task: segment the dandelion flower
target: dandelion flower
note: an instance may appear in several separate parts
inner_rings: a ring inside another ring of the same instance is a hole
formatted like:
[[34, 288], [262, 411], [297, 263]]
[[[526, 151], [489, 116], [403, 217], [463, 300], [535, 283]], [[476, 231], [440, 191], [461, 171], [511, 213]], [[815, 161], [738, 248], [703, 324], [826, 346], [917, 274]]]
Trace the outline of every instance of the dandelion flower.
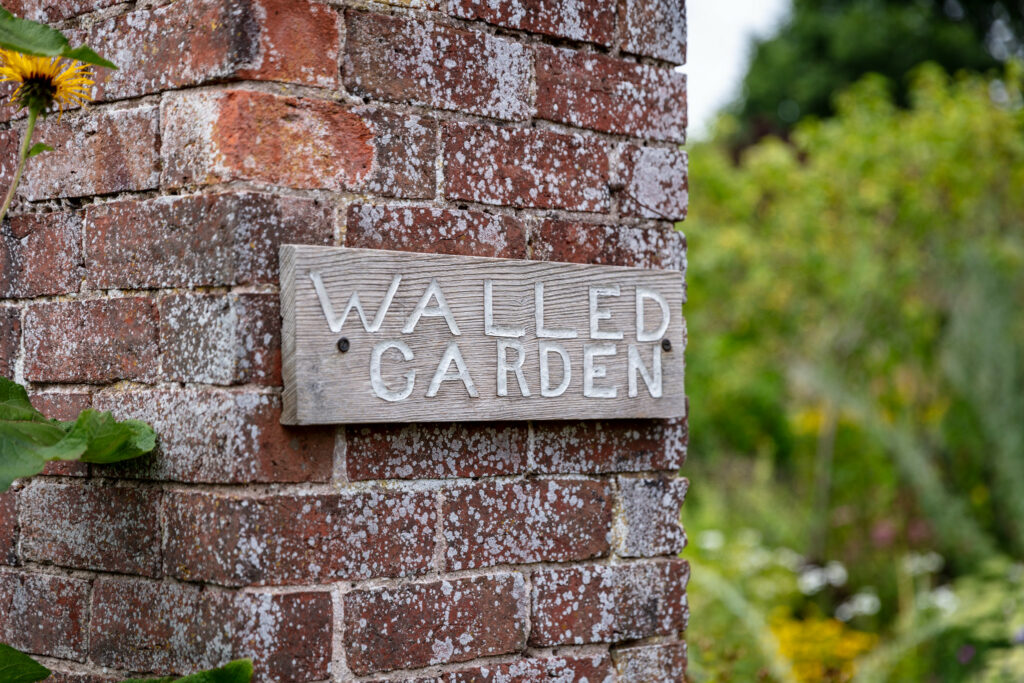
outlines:
[[23, 108], [39, 113], [45, 112], [57, 104], [61, 114], [64, 109], [88, 101], [93, 81], [91, 68], [75, 60], [67, 60], [56, 57], [36, 57], [0, 48], [0, 82], [14, 82], [19, 84], [10, 101]]

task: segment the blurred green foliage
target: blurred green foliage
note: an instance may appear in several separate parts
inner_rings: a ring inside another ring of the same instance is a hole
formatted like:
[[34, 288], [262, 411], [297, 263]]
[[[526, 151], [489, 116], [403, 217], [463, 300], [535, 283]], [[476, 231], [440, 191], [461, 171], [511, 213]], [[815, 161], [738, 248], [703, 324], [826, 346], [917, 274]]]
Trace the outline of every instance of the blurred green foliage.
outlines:
[[906, 108], [899, 107], [889, 80], [869, 75], [837, 98], [834, 118], [800, 122], [788, 143], [768, 137], [734, 158], [728, 144], [739, 123], [723, 117], [712, 140], [690, 146], [692, 203], [685, 229], [690, 243], [687, 373], [692, 439], [688, 472], [695, 483], [683, 517], [698, 546], [694, 551], [692, 650], [695, 680], [806, 680], [807, 670], [779, 637], [813, 626], [849, 655], [862, 632], [878, 636], [854, 670], [835, 660], [820, 680], [847, 680], [856, 669], [868, 680], [1024, 680], [1024, 373], [1024, 69], [1012, 61], [999, 77], [949, 76], [936, 64], [914, 70]]
[[871, 72], [884, 75], [895, 83], [897, 102], [904, 106], [910, 97], [905, 76], [921, 62], [934, 61], [950, 73], [962, 70], [983, 71], [995, 68], [1014, 55], [1024, 57], [1021, 41], [1024, 37], [1024, 4], [1018, 0], [794, 0], [790, 16], [774, 36], [755, 43], [751, 64], [743, 84], [743, 97], [736, 109], [741, 123], [736, 140], [749, 142], [767, 133], [784, 134], [800, 119], [807, 116], [825, 117], [835, 113], [833, 95]]

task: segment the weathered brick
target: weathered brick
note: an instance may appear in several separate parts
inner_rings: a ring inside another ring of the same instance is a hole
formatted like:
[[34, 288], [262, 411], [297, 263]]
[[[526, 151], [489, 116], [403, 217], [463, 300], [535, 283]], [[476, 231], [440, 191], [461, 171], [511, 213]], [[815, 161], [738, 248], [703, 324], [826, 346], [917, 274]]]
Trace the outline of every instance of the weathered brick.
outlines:
[[637, 472], [655, 470], [677, 470], [685, 461], [687, 434], [686, 419], [671, 420], [623, 420], [553, 423], [534, 423], [533, 457], [536, 470], [546, 473], [582, 473]]
[[679, 522], [679, 513], [688, 488], [688, 479], [663, 477], [653, 478], [618, 478], [620, 514], [618, 522], [616, 554], [623, 557], [651, 557], [659, 555], [676, 555], [686, 546], [686, 536]]
[[282, 81], [307, 85], [329, 87], [338, 85], [337, 73], [339, 17], [335, 10], [320, 4], [298, 0], [250, 0], [246, 2], [230, 2], [223, 0], [181, 0], [161, 6], [146, 8], [93, 24], [87, 30], [73, 32], [73, 38], [79, 38], [116, 63], [120, 70], [98, 70], [96, 100], [123, 99], [161, 91], [238, 78]]
[[235, 658], [248, 657], [254, 659], [255, 681], [317, 681], [329, 678], [328, 668], [331, 657], [331, 624], [333, 612], [330, 593], [315, 591], [280, 594], [239, 594], [184, 585], [115, 578], [97, 580], [94, 590], [89, 645], [90, 658], [100, 665], [130, 670], [179, 675], [222, 665]]
[[200, 493], [167, 493], [165, 505], [167, 536], [165, 559], [167, 572], [183, 580], [212, 582], [224, 585], [317, 583], [419, 574], [428, 570], [432, 561], [436, 515], [431, 493], [368, 492], [343, 495], [286, 496], [248, 498]]
[[15, 367], [21, 344], [21, 313], [17, 308], [0, 306], [0, 375], [13, 379]]
[[20, 574], [0, 571], [0, 641], [28, 653], [82, 661], [86, 655], [86, 638], [90, 584], [86, 580], [40, 574]]
[[155, 453], [119, 465], [97, 466], [98, 470], [122, 476], [187, 482], [232, 483], [324, 481], [330, 480], [334, 445], [334, 430], [329, 428], [293, 429], [280, 425], [280, 400], [278, 396], [238, 391], [182, 389], [178, 390], [153, 390], [100, 392], [93, 397], [96, 409], [112, 411], [119, 419], [134, 418], [149, 422], [160, 436]]
[[159, 494], [150, 489], [129, 488], [121, 486], [91, 486], [35, 480], [20, 493], [21, 553], [23, 558], [67, 567], [159, 577], [161, 573], [160, 550]]
[[18, 533], [17, 502], [18, 491], [8, 491], [0, 494], [0, 565], [18, 565], [17, 551]]
[[52, 672], [50, 678], [46, 679], [44, 683], [114, 683], [124, 679], [111, 675], [106, 675], [76, 672], [62, 671], [51, 668]]
[[615, 3], [604, 0], [506, 0], [500, 3], [489, 0], [455, 0], [452, 9], [453, 15], [467, 19], [477, 19], [503, 27], [575, 40], [609, 45], [614, 38], [615, 24]]
[[228, 285], [275, 282], [278, 276], [278, 246], [283, 243], [330, 244], [333, 237], [333, 218], [329, 207], [317, 201], [266, 194], [242, 192], [207, 195], [173, 196], [144, 200], [132, 200], [93, 205], [86, 210], [85, 227], [89, 283], [94, 288], [143, 288]]
[[668, 683], [683, 683], [686, 679], [687, 655], [687, 647], [685, 643], [677, 642], [668, 644], [627, 648], [613, 651], [613, 656], [619, 681], [656, 681]]
[[544, 119], [599, 131], [674, 142], [684, 142], [687, 122], [686, 105], [686, 76], [671, 69], [651, 66], [603, 55], [549, 47], [537, 47], [537, 116]]
[[355, 109], [332, 101], [287, 97], [242, 89], [210, 92], [186, 92], [167, 98], [163, 107], [164, 137], [164, 183], [172, 187], [243, 180], [301, 189], [364, 190], [405, 197], [433, 196], [436, 125], [431, 119], [362, 107]]
[[[79, 391], [50, 391], [30, 394], [30, 399], [33, 406], [48, 418], [64, 421], [74, 421], [80, 413], [92, 405], [91, 394]], [[44, 475], [85, 477], [90, 473], [88, 464], [76, 461], [52, 461], [47, 463], [43, 471]]]
[[[34, 140], [50, 145], [54, 150], [46, 154], [44, 163], [28, 163], [17, 195], [32, 201], [64, 197], [76, 197], [155, 188], [158, 184], [160, 163], [158, 154], [159, 120], [157, 106], [140, 106], [132, 109], [105, 109], [69, 114], [60, 119], [53, 117], [37, 125]], [[0, 185], [6, 187], [12, 182], [16, 158], [4, 156], [0, 166]], [[0, 149], [11, 149], [22, 134], [20, 128], [0, 132]]]
[[684, 63], [686, 58], [686, 25], [685, 0], [625, 0], [623, 49], [628, 52], [660, 59], [679, 64]]
[[688, 613], [685, 589], [689, 576], [689, 564], [682, 559], [667, 562], [585, 566], [535, 572], [533, 576], [533, 616], [530, 643], [537, 646], [602, 642], [617, 642], [678, 633], [685, 629]]
[[670, 149], [624, 145], [620, 148], [619, 161], [615, 171], [616, 185], [621, 188], [620, 212], [625, 216], [633, 216], [666, 220], [682, 220], [686, 217], [688, 202], [688, 157], [685, 151]]
[[[580, 657], [550, 657], [526, 659], [510, 663], [485, 665], [444, 674], [439, 680], [445, 683], [571, 683], [575, 682], [600, 683], [612, 683], [613, 679], [610, 657], [604, 654]], [[645, 679], [652, 681], [659, 679]]]
[[680, 231], [585, 223], [576, 221], [546, 220], [531, 235], [532, 258], [539, 260], [598, 264], [645, 268], [670, 269], [685, 271], [686, 261], [686, 239]]
[[458, 570], [499, 564], [581, 560], [605, 555], [609, 550], [612, 504], [610, 491], [604, 482], [571, 480], [547, 480], [503, 484], [485, 483], [454, 489], [446, 499], [443, 516], [445, 537], [447, 541], [446, 565], [449, 569]]
[[453, 199], [519, 207], [554, 208], [605, 213], [609, 207], [609, 167], [605, 142], [581, 135], [568, 135], [537, 129], [510, 129], [471, 123], [448, 123], [443, 127], [444, 149], [444, 177], [447, 196]]
[[526, 643], [527, 598], [524, 578], [518, 574], [495, 575], [346, 593], [344, 601], [345, 641], [348, 666], [358, 675], [404, 668], [419, 668], [434, 664], [457, 662], [520, 651]]
[[477, 477], [517, 474], [526, 471], [527, 465], [528, 429], [524, 423], [442, 423], [438, 424], [401, 424], [348, 427], [346, 433], [346, 462], [349, 479], [354, 480]]
[[273, 385], [281, 385], [280, 299], [277, 294], [242, 293], [229, 295], [178, 295], [163, 297], [160, 302], [160, 345], [164, 355], [162, 366], [164, 379], [170, 381], [218, 384], [251, 383]]
[[84, 274], [81, 244], [81, 214], [72, 212], [55, 212], [43, 214], [29, 214], [13, 217], [0, 228], [0, 297], [21, 298], [65, 294], [78, 291]]
[[346, 13], [345, 84], [353, 92], [386, 100], [466, 112], [506, 120], [526, 120], [531, 114], [530, 89], [531, 65], [529, 51], [520, 44], [486, 34], [463, 30], [427, 21], [351, 10]]
[[147, 298], [130, 297], [123, 298], [35, 304], [28, 307], [25, 317], [25, 377], [32, 381], [98, 383], [127, 379], [146, 381], [154, 379], [158, 365], [157, 318], [153, 303]]
[[527, 258], [526, 229], [522, 222], [512, 217], [472, 211], [442, 209], [434, 207], [384, 206], [353, 204], [348, 209], [345, 245], [351, 247], [509, 258]]
[[122, 0], [47, 0], [43, 2], [36, 0], [6, 0], [3, 6], [17, 16], [43, 23], [50, 23], [113, 6]]

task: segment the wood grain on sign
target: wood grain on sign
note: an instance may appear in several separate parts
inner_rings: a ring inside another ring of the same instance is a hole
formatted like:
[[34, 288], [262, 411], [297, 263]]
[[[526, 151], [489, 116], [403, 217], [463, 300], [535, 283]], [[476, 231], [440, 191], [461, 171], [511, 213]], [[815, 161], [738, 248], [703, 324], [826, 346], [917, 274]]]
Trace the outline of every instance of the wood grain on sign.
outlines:
[[285, 424], [312, 424], [438, 421], [539, 420], [678, 417], [684, 414], [682, 273], [631, 268], [343, 248], [286, 245], [281, 248], [282, 333]]

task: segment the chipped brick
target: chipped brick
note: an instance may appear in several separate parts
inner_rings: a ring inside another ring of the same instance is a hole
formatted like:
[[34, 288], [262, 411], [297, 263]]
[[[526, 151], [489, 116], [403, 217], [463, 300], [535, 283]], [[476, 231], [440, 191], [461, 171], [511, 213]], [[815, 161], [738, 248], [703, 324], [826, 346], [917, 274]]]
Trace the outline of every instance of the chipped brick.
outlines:
[[160, 550], [159, 495], [150, 490], [117, 486], [89, 486], [38, 480], [32, 482], [21, 494], [21, 550], [23, 558], [74, 568], [137, 574], [154, 577], [160, 577]]
[[628, 52], [660, 59], [679, 64], [685, 63], [686, 57], [686, 23], [685, 0], [625, 0], [623, 49]]
[[482, 33], [462, 30], [439, 24], [407, 18], [351, 10], [346, 12], [345, 85], [354, 92], [392, 101], [465, 112], [506, 120], [526, 120], [530, 114], [530, 56], [526, 48], [514, 42]]
[[520, 651], [526, 645], [526, 589], [523, 577], [517, 573], [470, 578], [350, 592], [344, 598], [345, 642], [349, 668], [358, 675], [404, 668], [418, 668], [436, 664], [451, 663]]
[[25, 375], [30, 381], [100, 383], [125, 379], [148, 381], [154, 378], [158, 362], [157, 325], [156, 314], [152, 302], [147, 298], [129, 297], [123, 298], [35, 304], [28, 307], [25, 317]]
[[568, 135], [535, 129], [516, 130], [471, 123], [449, 123], [443, 127], [444, 149], [444, 176], [447, 195], [451, 198], [490, 204], [540, 208], [558, 208], [581, 211], [606, 212], [609, 207], [609, 170], [606, 145], [602, 141], [581, 135]]
[[682, 220], [686, 218], [688, 202], [688, 157], [686, 151], [625, 145], [620, 150], [619, 163], [616, 169], [617, 184], [622, 187], [620, 210], [623, 215], [666, 220]]
[[347, 495], [286, 496], [247, 498], [199, 493], [168, 493], [165, 508], [168, 537], [165, 553], [167, 572], [183, 580], [212, 582], [224, 585], [322, 583], [333, 581], [422, 574], [431, 566], [434, 544], [435, 508], [432, 495], [423, 493], [372, 492]]
[[281, 385], [280, 302], [278, 294], [241, 293], [229, 295], [181, 295], [164, 297], [160, 302], [161, 344], [164, 355], [162, 367], [164, 379], [171, 381], [216, 384], [251, 383], [273, 385]]
[[676, 555], [686, 546], [686, 536], [679, 522], [679, 513], [688, 488], [688, 480], [681, 478], [660, 477], [643, 479], [618, 477], [618, 486], [621, 511], [619, 536], [619, 547], [615, 550], [621, 557], [651, 557], [659, 555]]
[[478, 477], [514, 474], [524, 472], [527, 466], [528, 429], [524, 423], [428, 423], [424, 424], [398, 424], [348, 427], [346, 434], [346, 459], [348, 475], [351, 480]]
[[101, 471], [128, 477], [200, 483], [238, 483], [328, 481], [331, 477], [335, 430], [329, 428], [293, 429], [280, 425], [280, 400], [278, 396], [241, 391], [184, 389], [180, 390], [153, 390], [100, 392], [94, 396], [96, 409], [111, 410], [119, 419], [134, 418], [149, 422], [160, 436], [159, 445], [154, 453], [119, 465], [99, 466]]
[[511, 217], [472, 211], [441, 209], [435, 207], [381, 206], [354, 204], [349, 207], [345, 239], [345, 246], [394, 250], [509, 258], [527, 258], [526, 227], [521, 221]]
[[531, 645], [545, 646], [633, 640], [661, 635], [673, 635], [685, 629], [688, 616], [685, 588], [689, 578], [689, 564], [682, 559], [667, 562], [585, 566], [535, 572], [533, 576], [533, 627], [530, 637]]
[[180, 675], [223, 665], [234, 658], [253, 658], [256, 675], [253, 680], [291, 682], [323, 680], [329, 678], [328, 668], [331, 657], [331, 626], [333, 611], [330, 593], [316, 591], [276, 594], [239, 594], [184, 585], [102, 578], [96, 581], [93, 598], [89, 648], [90, 659], [101, 665], [128, 670]]
[[90, 582], [79, 579], [39, 574], [20, 574], [4, 572], [0, 574], [0, 641], [24, 652], [80, 661], [85, 659]]
[[114, 202], [89, 206], [86, 212], [85, 226], [90, 286], [101, 288], [145, 288], [225, 285], [276, 282], [278, 275], [278, 246], [283, 243], [328, 245], [333, 238], [333, 218], [329, 208], [313, 200], [244, 192], [207, 195], [176, 196]]
[[505, 484], [483, 483], [456, 489], [447, 497], [444, 508], [444, 534], [448, 544], [446, 564], [449, 569], [458, 570], [499, 564], [581, 560], [602, 556], [608, 552], [611, 520], [611, 495], [605, 483], [596, 481], [546, 480]]
[[574, 126], [605, 132], [666, 141], [683, 142], [687, 125], [686, 102], [686, 76], [670, 69], [646, 65], [602, 55], [541, 46], [537, 50], [537, 117]]
[[83, 277], [81, 241], [81, 215], [73, 212], [56, 212], [43, 214], [29, 214], [13, 217], [0, 228], [0, 297], [21, 298], [66, 294], [78, 291]]
[[455, 16], [467, 19], [477, 19], [503, 27], [569, 39], [609, 45], [614, 38], [615, 22], [615, 3], [604, 0], [505, 0], [501, 3], [490, 0], [455, 0], [452, 11]]

